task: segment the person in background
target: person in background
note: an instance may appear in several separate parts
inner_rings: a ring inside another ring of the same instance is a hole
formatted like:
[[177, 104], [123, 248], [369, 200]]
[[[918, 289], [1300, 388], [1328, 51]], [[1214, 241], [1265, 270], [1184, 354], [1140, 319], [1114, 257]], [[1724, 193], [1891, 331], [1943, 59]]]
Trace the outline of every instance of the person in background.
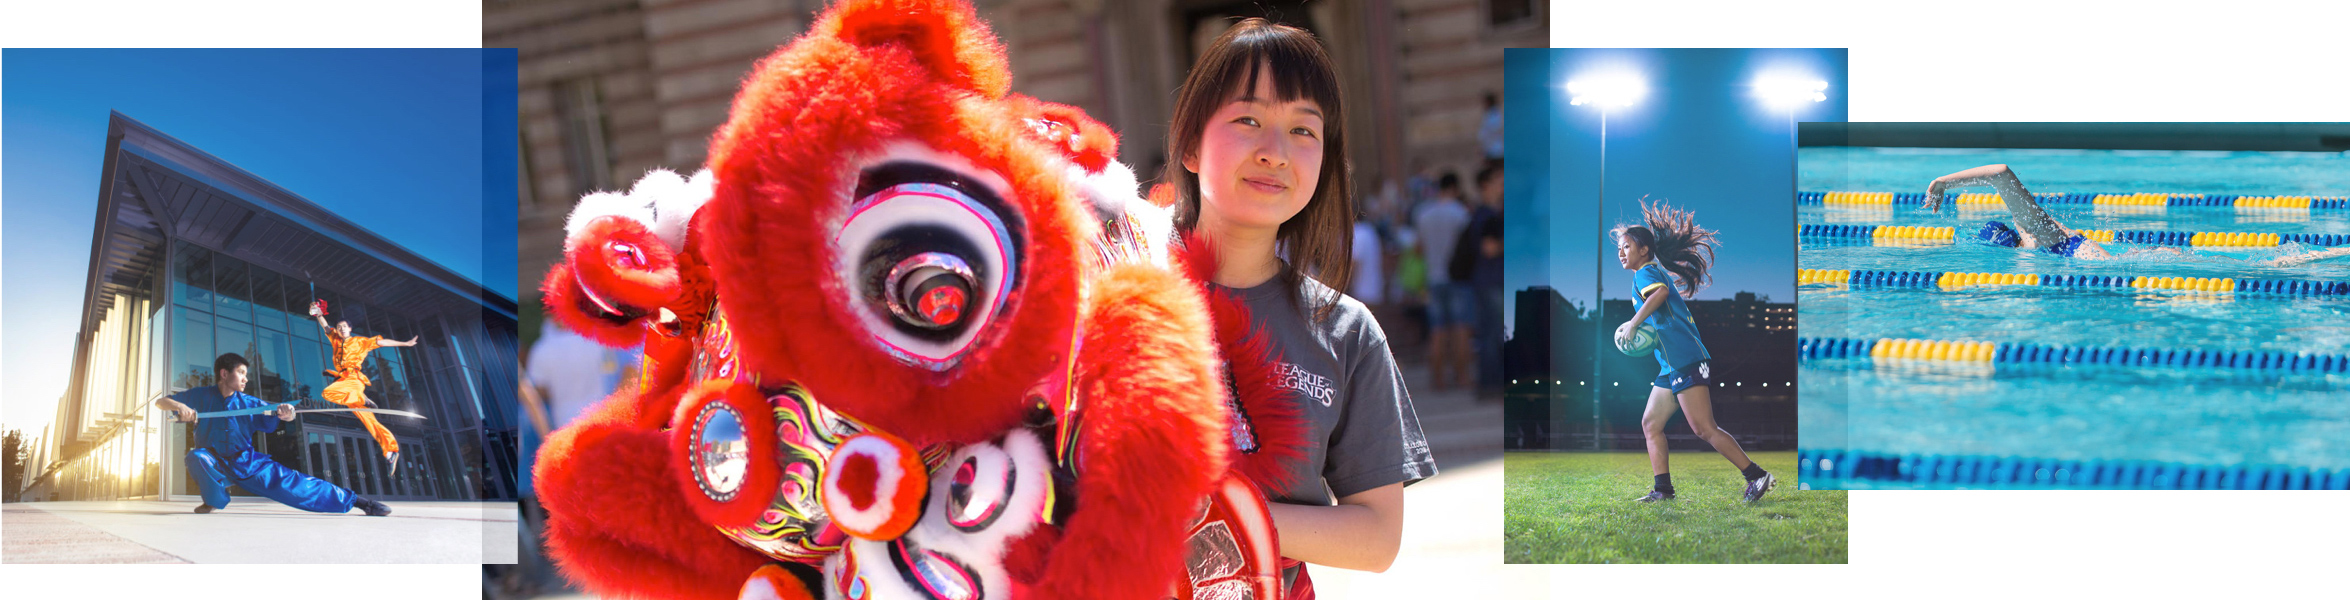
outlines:
[[1490, 161], [1502, 159], [1503, 155], [1505, 132], [1503, 125], [1503, 115], [1497, 94], [1489, 91], [1483, 95], [1484, 110], [1478, 138], [1486, 160]]
[[1446, 172], [1437, 179], [1437, 198], [1420, 207], [1414, 216], [1414, 225], [1420, 237], [1422, 253], [1428, 268], [1428, 309], [1430, 329], [1429, 361], [1433, 388], [1439, 390], [1471, 382], [1469, 345], [1476, 308], [1475, 294], [1466, 281], [1456, 281], [1451, 274], [1451, 261], [1458, 242], [1469, 224], [1471, 215], [1461, 198], [1460, 179], [1455, 173]]
[[1473, 240], [1473, 247], [1468, 246], [1474, 257], [1467, 279], [1477, 298], [1477, 318], [1474, 324], [1473, 347], [1476, 358], [1477, 400], [1499, 400], [1502, 387], [1503, 241], [1502, 160], [1490, 160], [1475, 176], [1480, 201], [1465, 238]]
[[1373, 214], [1369, 211], [1359, 212], [1353, 227], [1351, 250], [1353, 273], [1349, 294], [1368, 306], [1377, 307], [1385, 303], [1385, 265], [1380, 232], [1373, 222]]

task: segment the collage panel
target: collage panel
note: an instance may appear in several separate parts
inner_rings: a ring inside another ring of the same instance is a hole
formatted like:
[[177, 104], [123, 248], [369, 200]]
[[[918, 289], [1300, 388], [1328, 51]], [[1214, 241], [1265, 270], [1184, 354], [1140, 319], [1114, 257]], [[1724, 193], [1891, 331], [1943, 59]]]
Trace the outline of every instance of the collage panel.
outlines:
[[2335, 595], [2350, 485], [2350, 118], [2350, 80], [2320, 4], [2254, 1], [2182, 12], [2057, 3], [1592, 3], [1486, 0], [422, 0], [388, 4], [209, 2], [17, 2], [0, 14], [0, 403], [0, 596], [471, 597], [494, 599], [1578, 598], [1686, 593], [1709, 584], [1738, 597]]
[[[10, 50], [7, 55], [6, 294], [9, 464], [6, 560], [12, 563], [489, 563], [515, 561], [517, 496], [512, 352], [515, 338], [510, 219], [483, 209], [485, 190], [512, 193], [482, 167], [502, 137], [483, 140], [484, 124], [511, 110], [512, 52], [476, 50]], [[141, 85], [91, 85], [99, 73]]]
[[1552, 49], [1507, 51], [1511, 119], [1540, 125], [1513, 130], [1507, 144], [1524, 168], [1505, 193], [1512, 222], [1506, 278], [1512, 297], [1505, 413], [1505, 561], [1512, 563], [1846, 563], [1845, 494], [1797, 490], [1798, 443], [1793, 288], [1793, 156], [1797, 121], [1844, 119], [1844, 50]]
[[[523, 357], [531, 480], [521, 564], [484, 572], [493, 597], [575, 594], [728, 597], [749, 589], [956, 590], [986, 597], [1036, 587], [1068, 597], [1139, 597], [1169, 582], [1175, 597], [1397, 597], [1499, 589], [1501, 327], [1502, 48], [1546, 42], [1548, 10], [1533, 2], [850, 2], [816, 3], [512, 2], [485, 11], [485, 44], [519, 47]], [[892, 462], [895, 491], [859, 489], [874, 452], [920, 460]], [[857, 493], [891, 501], [913, 524], [878, 528]], [[975, 526], [954, 510], [1050, 503]], [[885, 560], [888, 549], [922, 548], [933, 562]], [[1013, 574], [1042, 555], [1063, 567]], [[1205, 491], [1216, 492], [1207, 517], [1193, 516]]]
[[2342, 403], [2342, 374], [2350, 371], [2350, 259], [2350, 168], [2341, 149], [2350, 128], [2337, 124], [2131, 123], [1805, 123], [1799, 157], [1804, 479], [1816, 489], [2350, 490], [2350, 415]]

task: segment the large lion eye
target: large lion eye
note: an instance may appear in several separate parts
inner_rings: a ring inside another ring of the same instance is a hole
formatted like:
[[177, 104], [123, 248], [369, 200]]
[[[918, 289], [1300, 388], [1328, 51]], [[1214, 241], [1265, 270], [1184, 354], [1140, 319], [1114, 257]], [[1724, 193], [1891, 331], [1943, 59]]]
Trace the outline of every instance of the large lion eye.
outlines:
[[950, 369], [1002, 307], [1008, 291], [1015, 286], [1019, 251], [1018, 220], [989, 188], [948, 169], [922, 163], [890, 162], [866, 170], [861, 176], [854, 203], [836, 238], [843, 273], [860, 318], [880, 346], [904, 362], [936, 370]]

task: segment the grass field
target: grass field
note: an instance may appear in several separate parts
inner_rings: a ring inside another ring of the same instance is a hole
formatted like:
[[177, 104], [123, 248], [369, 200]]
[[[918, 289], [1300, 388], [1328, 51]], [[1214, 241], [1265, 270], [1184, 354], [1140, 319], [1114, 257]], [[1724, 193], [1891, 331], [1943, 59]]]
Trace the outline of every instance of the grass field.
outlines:
[[1513, 452], [1505, 455], [1505, 563], [1846, 563], [1848, 546], [1846, 491], [1796, 490], [1794, 452], [1762, 452], [1749, 455], [1777, 478], [1776, 487], [1754, 506], [1740, 503], [1744, 481], [1736, 469], [1715, 453], [1680, 452], [1671, 457], [1677, 499], [1650, 505], [1632, 501], [1652, 488], [1653, 480], [1646, 454], [1622, 452]]

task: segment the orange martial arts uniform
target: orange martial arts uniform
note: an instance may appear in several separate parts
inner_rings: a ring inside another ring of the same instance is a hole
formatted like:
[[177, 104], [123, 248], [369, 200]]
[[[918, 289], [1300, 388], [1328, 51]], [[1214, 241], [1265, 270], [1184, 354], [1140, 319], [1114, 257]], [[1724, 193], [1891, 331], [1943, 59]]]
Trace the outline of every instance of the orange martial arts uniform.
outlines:
[[[362, 371], [362, 364], [368, 353], [378, 347], [381, 336], [351, 337], [345, 338], [330, 328], [327, 333], [335, 349], [335, 370], [339, 378], [320, 393], [325, 400], [350, 408], [366, 408], [363, 390], [371, 381]], [[386, 452], [397, 452], [399, 447], [395, 437], [370, 413], [358, 412], [354, 414]]]

